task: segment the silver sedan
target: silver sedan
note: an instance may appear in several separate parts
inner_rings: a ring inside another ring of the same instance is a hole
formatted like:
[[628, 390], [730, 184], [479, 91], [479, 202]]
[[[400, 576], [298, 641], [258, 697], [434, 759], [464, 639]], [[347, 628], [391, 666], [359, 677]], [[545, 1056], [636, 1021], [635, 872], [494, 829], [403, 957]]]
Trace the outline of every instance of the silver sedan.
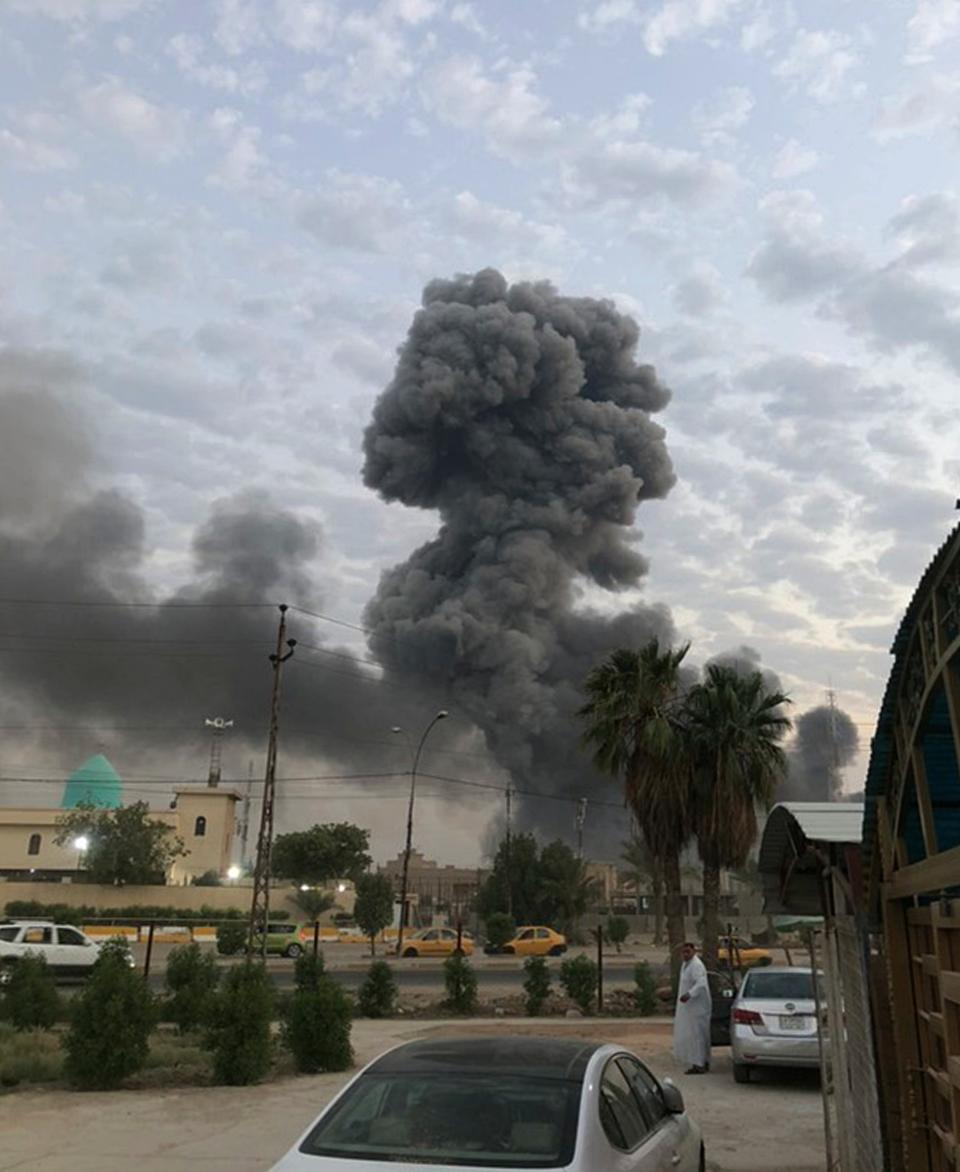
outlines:
[[331, 1102], [272, 1172], [396, 1172], [431, 1165], [469, 1170], [491, 1169], [512, 1170], [563, 1168], [579, 1172], [701, 1172], [706, 1166], [700, 1130], [685, 1112], [681, 1092], [668, 1080], [658, 1080], [637, 1057], [615, 1046], [541, 1037], [426, 1040], [401, 1045], [372, 1062]]
[[820, 1060], [820, 1053], [812, 972], [810, 968], [771, 968], [749, 971], [731, 1005], [731, 1049], [734, 1079], [738, 1082], [748, 1082], [753, 1067], [818, 1067]]

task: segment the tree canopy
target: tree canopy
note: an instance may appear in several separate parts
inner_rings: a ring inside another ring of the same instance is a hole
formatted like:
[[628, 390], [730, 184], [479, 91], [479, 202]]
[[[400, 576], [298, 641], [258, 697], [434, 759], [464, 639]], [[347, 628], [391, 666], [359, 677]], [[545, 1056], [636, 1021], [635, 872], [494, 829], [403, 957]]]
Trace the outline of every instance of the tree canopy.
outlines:
[[86, 838], [88, 845], [81, 858], [81, 869], [92, 882], [109, 886], [165, 884], [168, 870], [175, 859], [187, 854], [182, 841], [170, 826], [156, 819], [146, 802], [138, 802], [131, 805], [114, 809], [102, 809], [89, 804], [82, 804], [58, 819], [55, 841], [60, 846], [71, 845], [80, 837]]
[[315, 824], [306, 830], [277, 835], [272, 852], [271, 869], [274, 876], [312, 885], [340, 878], [358, 879], [365, 873], [371, 862], [369, 851], [369, 832], [349, 823]]
[[372, 951], [375, 937], [393, 922], [394, 892], [392, 884], [386, 874], [368, 873], [359, 877], [356, 882], [356, 896], [354, 910], [354, 918], [364, 934], [370, 938]]
[[518, 925], [542, 923], [568, 930], [588, 905], [592, 882], [587, 878], [585, 865], [569, 846], [558, 840], [539, 848], [536, 837], [522, 833], [503, 840], [498, 847], [491, 871], [478, 894], [478, 909], [483, 918], [509, 911]]

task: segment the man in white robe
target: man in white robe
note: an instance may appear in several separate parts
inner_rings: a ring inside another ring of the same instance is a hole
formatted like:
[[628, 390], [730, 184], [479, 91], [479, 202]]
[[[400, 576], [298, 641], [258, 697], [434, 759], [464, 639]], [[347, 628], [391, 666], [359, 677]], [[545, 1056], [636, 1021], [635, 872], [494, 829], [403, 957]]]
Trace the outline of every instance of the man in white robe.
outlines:
[[673, 1045], [674, 1057], [684, 1065], [686, 1074], [700, 1074], [709, 1070], [710, 1060], [710, 1032], [712, 1001], [705, 967], [696, 953], [696, 945], [687, 942], [682, 947], [683, 964], [681, 968], [674, 1024]]

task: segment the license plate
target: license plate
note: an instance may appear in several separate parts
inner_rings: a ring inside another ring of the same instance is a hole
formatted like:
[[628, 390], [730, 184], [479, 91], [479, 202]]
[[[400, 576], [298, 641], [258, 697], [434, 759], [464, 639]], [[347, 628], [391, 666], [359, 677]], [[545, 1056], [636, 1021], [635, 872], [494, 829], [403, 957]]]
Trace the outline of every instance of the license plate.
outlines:
[[790, 1016], [780, 1016], [779, 1021], [781, 1030], [786, 1031], [804, 1031], [807, 1027], [807, 1017], [799, 1015], [792, 1015]]

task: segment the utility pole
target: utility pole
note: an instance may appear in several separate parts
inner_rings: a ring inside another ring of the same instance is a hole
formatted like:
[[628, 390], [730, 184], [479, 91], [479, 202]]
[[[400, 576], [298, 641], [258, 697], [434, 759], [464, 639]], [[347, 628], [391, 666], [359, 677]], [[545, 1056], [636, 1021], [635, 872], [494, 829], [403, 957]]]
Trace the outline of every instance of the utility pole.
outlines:
[[506, 812], [505, 856], [507, 880], [507, 914], [512, 917], [513, 912], [512, 891], [512, 856], [511, 852], [512, 842], [511, 834], [512, 830], [512, 782], [508, 781], [505, 793]]
[[585, 797], [578, 800], [577, 807], [576, 821], [577, 835], [577, 856], [582, 862], [583, 856], [583, 833], [587, 810], [588, 801]]
[[269, 910], [269, 890], [274, 817], [276, 768], [282, 666], [294, 653], [296, 639], [286, 639], [286, 603], [279, 606], [280, 614], [276, 652], [270, 656], [274, 672], [268, 747], [263, 796], [246, 953], [250, 958], [256, 949], [265, 961]]
[[209, 772], [208, 777], [208, 787], [214, 788], [219, 785], [221, 778], [222, 743], [225, 730], [233, 727], [233, 720], [227, 720], [221, 717], [205, 718], [204, 725], [213, 729], [211, 740]]
[[246, 864], [249, 832], [254, 763], [252, 759], [248, 761], [248, 774], [243, 801], [242, 810], [240, 864]]

